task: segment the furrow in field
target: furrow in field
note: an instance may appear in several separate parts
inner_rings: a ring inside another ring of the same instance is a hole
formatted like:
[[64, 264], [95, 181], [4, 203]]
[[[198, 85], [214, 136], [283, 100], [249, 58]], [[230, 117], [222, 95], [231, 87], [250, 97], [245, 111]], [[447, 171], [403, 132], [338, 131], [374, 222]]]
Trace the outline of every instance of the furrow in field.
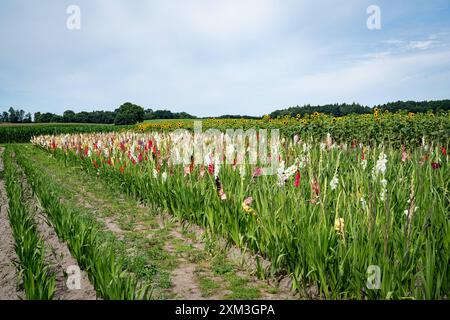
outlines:
[[56, 288], [54, 299], [61, 300], [92, 300], [96, 299], [96, 292], [87, 275], [82, 269], [80, 272], [80, 283], [81, 285], [79, 289], [69, 289], [67, 285], [67, 278], [66, 274], [69, 267], [75, 267], [79, 269], [76, 259], [73, 258], [66, 243], [62, 242], [59, 238], [47, 217], [42, 207], [40, 206], [39, 201], [33, 193], [32, 190], [22, 169], [18, 166], [18, 171], [21, 177], [21, 183], [23, 187], [23, 195], [26, 206], [29, 210], [33, 217], [38, 231], [43, 240], [46, 247], [46, 260], [48, 264], [52, 266], [53, 271], [56, 276], [55, 288]]
[[13, 262], [18, 260], [14, 246], [14, 239], [8, 217], [8, 202], [7, 195], [3, 178], [4, 167], [3, 162], [3, 157], [4, 148], [0, 146], [0, 300], [11, 300], [24, 299], [24, 295], [23, 291], [18, 289], [17, 272]]

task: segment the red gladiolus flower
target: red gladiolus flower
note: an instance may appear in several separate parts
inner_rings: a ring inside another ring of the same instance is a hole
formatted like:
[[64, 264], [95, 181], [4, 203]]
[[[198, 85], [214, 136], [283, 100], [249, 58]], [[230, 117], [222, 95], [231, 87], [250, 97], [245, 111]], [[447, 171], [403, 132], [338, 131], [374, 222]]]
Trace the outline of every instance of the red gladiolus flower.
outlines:
[[214, 174], [214, 163], [213, 165], [212, 163], [208, 165], [208, 171], [210, 174]]
[[442, 146], [441, 149], [442, 154], [445, 156], [447, 155], [447, 154], [446, 150], [444, 146]]
[[112, 164], [110, 157], [108, 160], [108, 165], [111, 166]]
[[122, 174], [124, 173], [124, 167], [122, 166], [121, 165], [119, 169]]
[[432, 168], [435, 170], [439, 169], [441, 166], [439, 163], [434, 162], [432, 163], [431, 164]]
[[298, 170], [295, 177], [294, 186], [295, 187], [297, 187], [295, 188], [299, 187], [300, 179], [301, 178], [300, 173]]
[[142, 154], [140, 153], [138, 157], [138, 161], [141, 162], [142, 162], [143, 158]]
[[313, 178], [315, 179], [311, 180], [311, 183], [312, 191], [316, 194], [314, 195], [319, 196], [320, 192], [320, 187], [318, 182], [316, 178], [315, 177]]

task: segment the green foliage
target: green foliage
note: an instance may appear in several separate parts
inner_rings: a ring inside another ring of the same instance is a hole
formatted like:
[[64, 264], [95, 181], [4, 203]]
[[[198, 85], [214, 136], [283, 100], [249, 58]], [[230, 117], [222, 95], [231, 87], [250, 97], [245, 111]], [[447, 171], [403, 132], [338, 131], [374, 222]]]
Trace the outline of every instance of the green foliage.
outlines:
[[9, 201], [9, 206], [8, 215], [13, 234], [15, 241], [15, 250], [19, 260], [16, 265], [18, 269], [19, 279], [21, 279], [27, 299], [32, 300], [49, 300], [53, 298], [55, 291], [55, 274], [51, 271], [50, 267], [45, 260], [45, 249], [43, 241], [40, 237], [33, 218], [25, 207], [19, 175], [12, 161], [10, 149], [8, 148], [4, 155], [6, 185]]
[[99, 125], [88, 125], [66, 124], [45, 124], [41, 125], [33, 124], [28, 125], [0, 125], [0, 143], [18, 143], [29, 142], [33, 136], [44, 135], [54, 135], [66, 133], [68, 134], [92, 132], [107, 132], [116, 131], [128, 128], [123, 126]]
[[114, 124], [119, 125], [130, 125], [135, 124], [144, 120], [144, 114], [145, 116], [144, 110], [143, 108], [134, 104], [127, 102], [122, 105], [117, 109], [115, 110], [116, 116], [114, 122]]
[[154, 111], [151, 109], [146, 109], [145, 111], [144, 120], [165, 119], [195, 119], [196, 117], [184, 112], [176, 113], [178, 112], [172, 112], [168, 110], [158, 110]]
[[299, 115], [303, 116], [312, 114], [316, 112], [328, 114], [335, 116], [343, 116], [351, 114], [360, 114], [371, 113], [371, 108], [354, 103], [352, 104], [332, 104], [317, 106], [306, 105], [302, 107], [297, 106], [295, 107], [291, 107], [287, 109], [277, 110], [271, 113], [269, 117], [274, 118], [283, 117], [287, 115], [293, 117]]
[[[372, 109], [366, 106], [363, 106], [357, 103], [349, 104], [343, 103], [345, 104], [331, 104], [316, 106], [306, 105], [301, 107], [297, 106], [279, 110], [270, 113], [270, 117], [275, 119], [276, 118], [288, 115], [292, 117], [299, 115], [303, 116], [312, 114], [316, 112], [323, 113], [339, 117], [354, 114], [367, 114], [372, 113]], [[415, 113], [432, 111], [433, 112], [441, 112], [450, 110], [450, 100], [440, 100], [436, 101], [423, 101], [419, 102], [413, 101], [400, 101], [387, 103], [382, 105], [378, 105], [374, 107], [391, 112], [396, 112], [402, 110], [408, 112], [413, 112]]]
[[450, 100], [439, 100], [437, 101], [423, 101], [419, 102], [413, 101], [400, 101], [388, 103], [381, 105], [375, 106], [380, 109], [387, 110], [390, 112], [396, 112], [402, 110], [408, 112], [412, 112], [417, 113], [422, 112], [428, 112], [430, 111], [435, 113], [439, 112], [450, 111]]
[[[200, 177], [198, 166], [186, 177], [184, 166], [171, 166], [163, 162], [158, 175], [152, 176], [158, 160], [133, 165], [130, 160], [124, 170], [123, 163], [107, 164], [101, 153], [86, 157], [57, 150], [52, 153], [67, 162], [82, 166], [83, 170], [103, 178], [141, 200], [161, 207], [179, 218], [200, 225], [211, 235], [220, 235], [238, 246], [260, 254], [271, 262], [269, 273], [292, 275], [294, 289], [305, 292], [314, 287], [321, 298], [336, 299], [385, 299], [390, 298], [445, 299], [450, 291], [450, 249], [450, 234], [448, 178], [449, 174], [448, 160], [439, 147], [407, 148], [407, 160], [401, 161], [402, 149], [388, 144], [348, 148], [321, 148], [318, 140], [310, 140], [308, 154], [301, 145], [286, 145], [283, 149], [283, 159], [291, 159], [286, 163], [292, 163], [297, 157], [308, 159], [306, 167], [300, 168], [301, 176], [299, 187], [294, 186], [292, 176], [284, 186], [279, 186], [277, 176], [252, 177], [255, 166], [245, 165], [246, 176], [242, 176], [229, 164], [220, 168], [220, 180], [227, 197], [225, 201], [219, 198], [213, 174]], [[366, 286], [367, 277], [366, 272], [369, 265], [379, 265], [382, 271], [382, 285], [380, 290], [368, 290]], [[372, 170], [383, 152], [387, 155], [388, 162], [386, 171], [381, 178], [373, 175]], [[242, 202], [249, 196], [253, 197], [254, 216], [244, 211]], [[345, 223], [342, 234], [335, 229], [336, 218], [342, 218]], [[339, 176], [337, 190], [332, 189], [329, 184], [336, 172]], [[310, 185], [315, 179], [320, 189], [317, 196]], [[227, 267], [218, 263], [217, 273], [227, 273]], [[433, 169], [431, 162], [441, 162], [440, 169]], [[366, 166], [360, 160], [364, 151]], [[167, 179], [162, 178], [161, 172], [167, 172]], [[386, 191], [381, 180], [386, 180]], [[424, 161], [426, 153], [431, 157]], [[160, 149], [163, 157], [166, 150]]]
[[60, 197], [53, 185], [32, 163], [23, 152], [22, 148], [15, 146], [18, 161], [25, 171], [34, 191], [39, 198], [42, 205], [45, 209], [60, 239], [66, 241], [71, 251], [81, 268], [87, 271], [89, 277], [97, 292], [103, 299], [114, 300], [125, 300], [142, 299], [148, 297], [148, 288], [141, 287], [134, 276], [126, 273], [123, 258], [116, 256], [114, 247], [111, 243], [103, 241], [99, 236], [99, 231], [93, 221], [75, 211], [69, 209], [60, 201]]
[[32, 119], [31, 118], [31, 114], [29, 113], [26, 114], [24, 110], [15, 110], [13, 107], [9, 108], [8, 112], [4, 112], [0, 113], [0, 122], [22, 123], [30, 123]]

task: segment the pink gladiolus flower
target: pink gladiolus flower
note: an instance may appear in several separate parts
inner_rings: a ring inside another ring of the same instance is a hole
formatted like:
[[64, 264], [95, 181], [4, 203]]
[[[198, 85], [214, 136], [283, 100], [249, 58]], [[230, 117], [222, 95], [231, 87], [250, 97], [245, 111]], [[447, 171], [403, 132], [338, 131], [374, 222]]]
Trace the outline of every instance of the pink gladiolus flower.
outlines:
[[253, 198], [251, 197], [249, 197], [244, 200], [244, 204], [248, 206], [252, 206], [251, 205], [253, 201]]
[[208, 165], [208, 171], [210, 174], [214, 174], [214, 168], [215, 170], [214, 165], [214, 163], [213, 165], [212, 163]]
[[407, 158], [406, 150], [404, 144], [402, 147], [402, 159], [401, 157], [402, 162], [405, 162]]
[[262, 175], [262, 170], [261, 168], [257, 168], [254, 170], [253, 177], [257, 177]]
[[227, 199], [227, 197], [224, 191], [222, 190], [224, 189], [220, 189], [219, 192], [220, 199], [222, 200], [222, 201]]

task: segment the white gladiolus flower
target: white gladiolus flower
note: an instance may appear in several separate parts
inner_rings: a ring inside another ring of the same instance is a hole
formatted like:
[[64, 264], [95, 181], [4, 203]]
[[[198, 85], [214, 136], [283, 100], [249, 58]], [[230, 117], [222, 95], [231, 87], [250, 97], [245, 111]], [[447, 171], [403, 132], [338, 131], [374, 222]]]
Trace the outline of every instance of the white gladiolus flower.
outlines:
[[167, 173], [165, 172], [162, 173], [162, 178], [163, 182], [166, 182], [167, 178]]
[[366, 170], [367, 164], [367, 159], [365, 159], [361, 161], [361, 163], [363, 170]]
[[375, 167], [375, 175], [382, 174], [384, 174], [386, 170], [386, 165], [388, 161], [387, 158], [386, 154], [383, 153], [385, 152], [381, 152], [379, 156], [378, 160]]
[[339, 180], [338, 181], [338, 176], [336, 173], [330, 183], [330, 186], [332, 190], [335, 190], [337, 188]]
[[156, 178], [157, 178], [158, 174], [157, 170], [155, 169], [153, 169], [153, 177]]
[[219, 166], [218, 164], [214, 166], [214, 177], [215, 179], [219, 176], [220, 168], [220, 164]]
[[240, 165], [239, 169], [239, 173], [242, 178], [245, 177], [246, 173], [245, 167], [245, 163], [241, 164], [243, 165]]
[[361, 197], [360, 200], [362, 208], [365, 209], [367, 204], [365, 198], [363, 197]]

